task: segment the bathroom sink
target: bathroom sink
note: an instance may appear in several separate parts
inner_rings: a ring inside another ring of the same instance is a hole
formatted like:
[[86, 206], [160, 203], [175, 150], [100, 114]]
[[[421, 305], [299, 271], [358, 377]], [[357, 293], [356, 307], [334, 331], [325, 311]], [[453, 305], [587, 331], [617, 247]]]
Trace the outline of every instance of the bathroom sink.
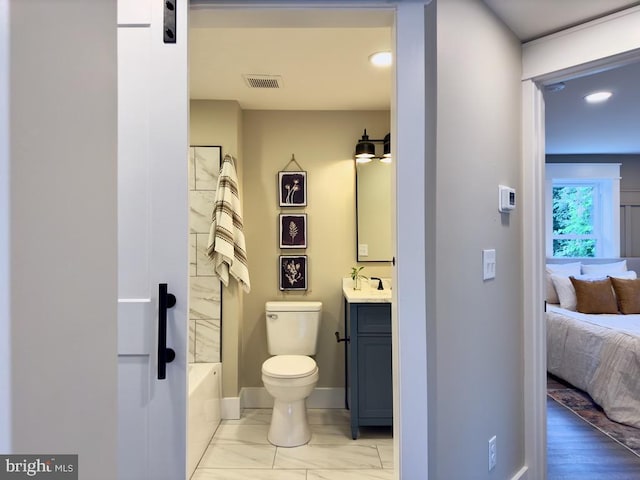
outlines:
[[342, 280], [343, 294], [348, 303], [391, 303], [392, 296], [391, 283], [391, 279], [383, 278], [382, 281], [384, 286], [384, 290], [377, 290], [378, 280], [373, 280], [363, 279], [361, 289], [357, 290], [353, 290], [353, 280], [349, 277], [347, 277]]

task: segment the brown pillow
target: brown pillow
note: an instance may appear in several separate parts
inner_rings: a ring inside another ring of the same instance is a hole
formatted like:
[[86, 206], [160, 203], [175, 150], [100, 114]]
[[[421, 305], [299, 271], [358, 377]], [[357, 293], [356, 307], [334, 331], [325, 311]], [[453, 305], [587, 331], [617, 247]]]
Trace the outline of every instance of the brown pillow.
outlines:
[[617, 299], [620, 312], [624, 314], [636, 314], [640, 313], [640, 279], [621, 279], [609, 277], [614, 289]]
[[576, 292], [577, 304], [576, 310], [581, 313], [592, 314], [618, 313], [618, 308], [611, 282], [609, 278], [602, 280], [579, 280], [569, 276]]

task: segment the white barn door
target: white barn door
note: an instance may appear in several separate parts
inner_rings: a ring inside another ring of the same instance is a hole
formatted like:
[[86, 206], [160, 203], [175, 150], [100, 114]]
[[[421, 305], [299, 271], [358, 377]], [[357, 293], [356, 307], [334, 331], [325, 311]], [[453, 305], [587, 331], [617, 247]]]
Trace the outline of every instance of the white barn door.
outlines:
[[[118, 478], [136, 480], [180, 480], [186, 478], [187, 337], [188, 229], [187, 157], [188, 153], [187, 0], [120, 0], [118, 7], [118, 295], [118, 352], [119, 398]], [[164, 305], [166, 309], [166, 347], [175, 352], [175, 358], [162, 346]], [[164, 283], [176, 299], [175, 305], [161, 294]]]

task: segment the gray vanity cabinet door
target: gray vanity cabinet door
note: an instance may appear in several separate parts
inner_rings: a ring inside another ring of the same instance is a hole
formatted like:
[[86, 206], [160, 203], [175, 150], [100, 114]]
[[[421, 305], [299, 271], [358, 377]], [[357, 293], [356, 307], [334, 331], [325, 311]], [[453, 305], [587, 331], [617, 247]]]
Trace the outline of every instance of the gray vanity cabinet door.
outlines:
[[350, 343], [348, 363], [350, 383], [350, 398], [352, 439], [358, 438], [360, 426], [385, 426], [392, 425], [393, 419], [392, 376], [391, 307], [389, 303], [372, 304], [368, 303], [356, 304], [349, 304], [348, 317]]
[[358, 374], [359, 406], [359, 415], [361, 419], [368, 419], [360, 424], [388, 424], [388, 418], [392, 416], [392, 368], [391, 345], [390, 336], [358, 336], [358, 360], [359, 370]]

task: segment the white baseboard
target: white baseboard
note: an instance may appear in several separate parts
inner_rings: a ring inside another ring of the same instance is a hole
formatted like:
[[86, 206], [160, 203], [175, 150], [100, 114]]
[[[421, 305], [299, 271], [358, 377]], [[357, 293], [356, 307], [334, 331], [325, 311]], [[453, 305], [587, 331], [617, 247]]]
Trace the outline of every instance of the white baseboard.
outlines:
[[241, 408], [273, 408], [273, 398], [268, 393], [264, 387], [243, 387], [240, 392], [240, 402]]
[[[307, 399], [307, 408], [345, 408], [344, 395], [344, 387], [322, 387], [315, 389]], [[240, 394], [240, 406], [243, 408], [273, 408], [273, 399], [264, 387], [242, 387]]]
[[344, 387], [322, 387], [320, 388], [316, 388], [307, 400], [307, 408], [326, 408], [345, 409], [345, 391]]
[[241, 412], [240, 403], [240, 397], [224, 397], [221, 401], [221, 418], [226, 420], [229, 419], [240, 419], [240, 410]]
[[528, 467], [524, 466], [520, 471], [513, 476], [511, 480], [528, 480]]

